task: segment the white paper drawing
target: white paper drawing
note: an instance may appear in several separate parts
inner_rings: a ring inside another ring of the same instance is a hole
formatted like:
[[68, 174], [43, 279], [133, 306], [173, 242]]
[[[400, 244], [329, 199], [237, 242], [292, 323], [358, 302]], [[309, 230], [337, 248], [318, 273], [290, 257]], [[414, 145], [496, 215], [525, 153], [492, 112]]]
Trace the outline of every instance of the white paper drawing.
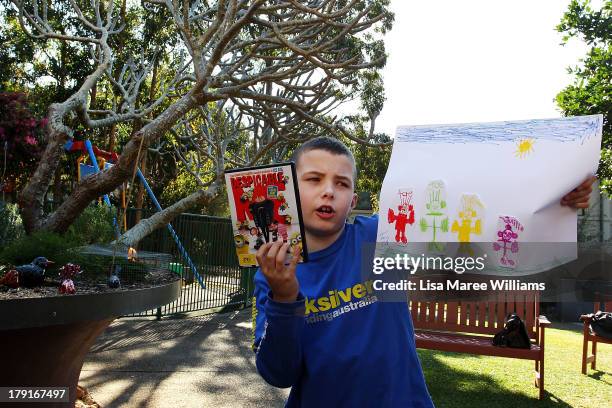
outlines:
[[[524, 229], [520, 234], [520, 243], [541, 243], [576, 242], [577, 236], [576, 210], [560, 205], [561, 198], [596, 172], [599, 160], [603, 117], [599, 115], [551, 119], [446, 125], [402, 126], [397, 129], [389, 167], [381, 190], [380, 209], [396, 207], [398, 189], [409, 184], [413, 190], [414, 217], [419, 225], [424, 218], [423, 227], [406, 229], [407, 242], [433, 242], [427, 197], [432, 180], [443, 180], [444, 212], [450, 219], [447, 233], [443, 232], [441, 218], [435, 241], [458, 242], [465, 241], [465, 234], [461, 235], [461, 216], [466, 204], [464, 196], [476, 196], [484, 210], [470, 222], [469, 244], [488, 243], [479, 249], [494, 258], [498, 252], [494, 250], [492, 243], [498, 240], [498, 222], [500, 216], [510, 215], [520, 222]], [[576, 258], [576, 250], [568, 252], [566, 244], [562, 253], [529, 253], [529, 246], [521, 246], [520, 260], [508, 258], [521, 265], [515, 269], [517, 274], [535, 273]], [[393, 226], [381, 218], [379, 222], [378, 239], [395, 236]], [[476, 227], [477, 218], [481, 224]]]

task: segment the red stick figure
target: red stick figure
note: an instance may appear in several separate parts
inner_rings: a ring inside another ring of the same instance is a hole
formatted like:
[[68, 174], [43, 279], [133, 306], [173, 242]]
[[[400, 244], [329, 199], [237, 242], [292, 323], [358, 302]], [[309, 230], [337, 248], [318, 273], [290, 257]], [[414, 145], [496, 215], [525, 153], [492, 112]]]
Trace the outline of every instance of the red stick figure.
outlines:
[[392, 224], [395, 223], [396, 236], [395, 237], [396, 242], [407, 243], [407, 238], [405, 232], [406, 226], [414, 224], [414, 210], [412, 205], [407, 204], [405, 205], [398, 205], [398, 214], [396, 215], [391, 207], [388, 212], [388, 223]]

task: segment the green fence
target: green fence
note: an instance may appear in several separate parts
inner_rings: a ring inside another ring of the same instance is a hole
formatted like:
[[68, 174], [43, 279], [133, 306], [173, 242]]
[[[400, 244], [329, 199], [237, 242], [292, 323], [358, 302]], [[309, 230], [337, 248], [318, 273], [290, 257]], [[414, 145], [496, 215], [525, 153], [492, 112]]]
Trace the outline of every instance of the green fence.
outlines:
[[[178, 300], [159, 309], [146, 312], [138, 315], [154, 315], [158, 316], [199, 311], [211, 309], [231, 309], [248, 306], [253, 290], [252, 279], [255, 269], [239, 268], [233, 240], [231, 219], [193, 214], [181, 214], [172, 221], [172, 225], [198, 272], [205, 282], [205, 288], [201, 287], [178, 248], [167, 228], [159, 228], [139, 243], [138, 249], [172, 254], [176, 262], [170, 267], [181, 276], [183, 283], [180, 296]], [[142, 217], [148, 217], [152, 212], [134, 209], [129, 209], [127, 213], [128, 228], [135, 224], [137, 212], [141, 212]]]

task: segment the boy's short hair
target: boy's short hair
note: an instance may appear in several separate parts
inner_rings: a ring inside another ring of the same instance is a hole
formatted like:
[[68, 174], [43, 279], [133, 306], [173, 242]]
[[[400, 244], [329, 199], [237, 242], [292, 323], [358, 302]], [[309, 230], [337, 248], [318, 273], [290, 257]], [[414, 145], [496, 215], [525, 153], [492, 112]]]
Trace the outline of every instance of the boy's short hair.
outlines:
[[353, 183], [356, 183], [357, 173], [355, 160], [353, 154], [343, 142], [335, 138], [325, 136], [321, 136], [309, 140], [298, 147], [292, 154], [292, 160], [297, 164], [302, 154], [312, 150], [323, 150], [335, 155], [343, 155], [349, 158], [353, 168]]

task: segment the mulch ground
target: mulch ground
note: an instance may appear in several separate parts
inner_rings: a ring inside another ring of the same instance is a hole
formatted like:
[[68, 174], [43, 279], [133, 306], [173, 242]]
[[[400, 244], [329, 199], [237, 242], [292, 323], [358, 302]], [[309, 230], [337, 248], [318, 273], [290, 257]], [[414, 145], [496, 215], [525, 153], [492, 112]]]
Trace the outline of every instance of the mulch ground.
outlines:
[[[76, 294], [95, 294], [124, 291], [139, 289], [143, 289], [170, 283], [178, 279], [177, 275], [166, 270], [154, 270], [147, 273], [145, 280], [133, 282], [122, 282], [121, 287], [117, 288], [110, 288], [106, 283], [99, 280], [89, 280], [85, 277], [80, 277], [75, 280]], [[11, 288], [6, 286], [0, 285], [0, 300], [5, 300], [25, 298], [36, 298], [58, 296], [73, 296], [69, 294], [59, 294], [60, 281], [46, 278], [44, 285], [40, 287], [32, 288]]]

